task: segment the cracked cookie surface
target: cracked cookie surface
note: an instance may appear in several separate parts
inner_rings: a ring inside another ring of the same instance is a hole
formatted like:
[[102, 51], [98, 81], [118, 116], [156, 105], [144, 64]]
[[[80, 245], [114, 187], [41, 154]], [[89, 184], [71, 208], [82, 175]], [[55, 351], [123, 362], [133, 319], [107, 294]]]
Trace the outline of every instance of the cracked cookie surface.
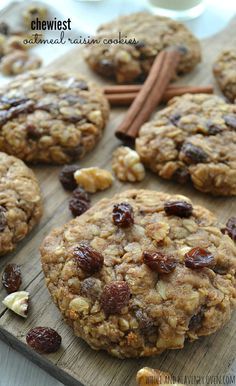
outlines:
[[42, 203], [40, 189], [36, 178], [32, 170], [27, 167], [22, 161], [12, 156], [8, 156], [7, 154], [0, 152], [0, 254], [2, 255], [13, 250], [20, 240], [24, 238], [39, 221], [42, 214]]
[[232, 102], [236, 101], [236, 49], [234, 48], [228, 50], [224, 50], [218, 57], [216, 61], [213, 66], [213, 72], [224, 95]]
[[153, 120], [143, 125], [136, 140], [136, 150], [139, 154], [142, 162], [148, 167], [162, 177], [166, 179], [173, 179], [181, 183], [186, 183], [189, 179], [193, 183], [194, 187], [200, 191], [217, 195], [236, 195], [236, 105], [226, 103], [222, 98], [212, 95], [198, 94], [192, 95], [187, 93], [183, 96], [174, 98], [169, 102], [167, 107], [156, 113]]
[[[59, 228], [52, 230], [41, 245], [41, 258], [47, 286], [55, 302], [76, 335], [82, 337], [92, 348], [107, 350], [110, 354], [123, 358], [155, 355], [169, 348], [182, 348], [186, 339], [194, 340], [201, 336], [210, 334], [221, 328], [230, 317], [236, 298], [235, 278], [236, 262], [236, 249], [233, 240], [227, 235], [222, 233], [214, 215], [203, 207], [192, 205], [189, 199], [183, 196], [144, 190], [131, 190], [116, 195], [110, 199], [103, 199], [85, 213]], [[201, 268], [192, 268], [186, 266], [186, 253], [190, 262], [190, 252], [198, 248], [203, 249], [208, 256]], [[150, 260], [150, 256], [161, 256], [161, 260]], [[179, 201], [173, 207], [173, 201]]]
[[[183, 54], [178, 69], [178, 73], [186, 73], [192, 70], [201, 59], [200, 43], [184, 25], [168, 18], [153, 15], [146, 13], [135, 13], [127, 16], [122, 16], [109, 23], [100, 26], [95, 37], [101, 43], [89, 44], [85, 49], [85, 59], [93, 70], [105, 77], [115, 78], [118, 83], [131, 83], [137, 81], [143, 81], [148, 73], [157, 54], [162, 50], [169, 47], [176, 46], [180, 48]], [[137, 44], [105, 44], [103, 39], [117, 39], [120, 31], [123, 39], [136, 39]]]
[[34, 71], [27, 74], [21, 75], [0, 89], [0, 150], [29, 162], [38, 162], [59, 164], [68, 163], [81, 158], [95, 146], [102, 133], [108, 118], [109, 109], [107, 101], [100, 89], [80, 76], [74, 76], [61, 73], [42, 73], [38, 71]]

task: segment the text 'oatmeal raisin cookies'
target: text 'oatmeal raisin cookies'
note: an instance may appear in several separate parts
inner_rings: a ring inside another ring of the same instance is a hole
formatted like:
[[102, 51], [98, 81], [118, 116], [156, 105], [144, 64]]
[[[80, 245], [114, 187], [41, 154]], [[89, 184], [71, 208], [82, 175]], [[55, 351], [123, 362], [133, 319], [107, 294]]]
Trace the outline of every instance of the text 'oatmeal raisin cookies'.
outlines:
[[42, 214], [42, 202], [40, 190], [38, 182], [32, 170], [27, 167], [22, 161], [12, 156], [8, 156], [7, 154], [0, 152], [0, 255], [2, 255], [13, 250], [20, 240], [24, 238], [39, 221]]
[[220, 53], [213, 66], [213, 72], [224, 95], [233, 103], [236, 99], [236, 49], [232, 47], [231, 49], [225, 50]]
[[167, 107], [158, 112], [150, 122], [144, 124], [140, 129], [139, 136], [136, 140], [136, 150], [140, 156], [142, 162], [153, 171], [165, 179], [172, 179], [180, 183], [192, 182], [195, 188], [203, 192], [218, 195], [236, 195], [236, 105], [226, 103], [222, 98], [214, 95], [198, 94], [194, 95], [190, 94], [186, 94], [182, 96], [173, 98], [169, 103]]
[[[119, 83], [131, 83], [144, 80], [148, 73], [157, 54], [164, 49], [171, 47], [179, 48], [182, 53], [182, 58], [178, 67], [178, 73], [186, 73], [192, 70], [201, 60], [201, 51], [199, 42], [183, 24], [168, 18], [146, 13], [136, 13], [126, 16], [122, 16], [106, 24], [100, 26], [95, 37], [98, 42], [94, 44], [88, 44], [85, 49], [85, 58], [90, 67], [96, 72], [105, 77], [114, 78]], [[124, 42], [115, 43], [119, 38], [119, 33]], [[124, 39], [133, 41], [135, 39], [136, 43], [125, 43]], [[107, 44], [112, 39], [113, 43]]]
[[82, 77], [58, 72], [50, 73], [42, 73], [37, 70], [17, 77], [5, 86], [0, 89], [0, 105], [1, 109], [0, 130], [0, 150], [17, 157], [28, 162], [38, 162], [60, 164], [68, 163], [81, 158], [96, 145], [102, 133], [108, 119], [109, 110], [108, 103], [99, 87], [87, 81]]
[[120, 358], [146, 356], [158, 354], [167, 349], [178, 349], [183, 347], [186, 339], [195, 340], [201, 336], [208, 335], [220, 329], [230, 318], [236, 297], [235, 281], [236, 261], [236, 250], [235, 243], [227, 234], [223, 234], [213, 214], [202, 207], [193, 205], [187, 197], [146, 190], [131, 190], [116, 195], [110, 199], [103, 199], [83, 214], [60, 228], [52, 230], [41, 245], [41, 258], [47, 286], [55, 302], [68, 322], [73, 328], [76, 335], [84, 339], [92, 348], [105, 350]]

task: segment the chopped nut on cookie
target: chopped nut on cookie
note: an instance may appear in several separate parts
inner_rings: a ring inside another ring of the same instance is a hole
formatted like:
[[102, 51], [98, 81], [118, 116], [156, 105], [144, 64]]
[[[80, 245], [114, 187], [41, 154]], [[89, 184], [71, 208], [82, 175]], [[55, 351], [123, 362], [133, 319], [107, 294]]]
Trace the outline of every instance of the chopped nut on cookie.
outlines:
[[119, 180], [124, 181], [134, 182], [143, 180], [145, 176], [145, 170], [143, 165], [140, 160], [140, 158], [137, 152], [128, 147], [122, 146], [114, 151], [112, 161], [112, 167], [114, 172], [116, 176]]
[[94, 193], [99, 190], [104, 190], [108, 188], [112, 185], [113, 181], [113, 179], [112, 175], [109, 171], [95, 167], [91, 167], [89, 168], [85, 168], [78, 170], [74, 173], [74, 177], [78, 185], [84, 188], [87, 192], [92, 193]]
[[17, 291], [19, 292], [14, 292], [6, 296], [4, 300], [2, 302], [5, 306], [17, 314], [25, 318], [26, 318], [28, 313], [29, 299], [29, 293], [25, 291]]

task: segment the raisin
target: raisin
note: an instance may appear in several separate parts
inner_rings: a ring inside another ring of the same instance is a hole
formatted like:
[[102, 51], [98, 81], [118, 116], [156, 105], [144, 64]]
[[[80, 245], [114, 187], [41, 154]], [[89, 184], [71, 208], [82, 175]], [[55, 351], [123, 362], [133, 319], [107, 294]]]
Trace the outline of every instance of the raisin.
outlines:
[[6, 97], [1, 97], [0, 102], [0, 109], [1, 107], [0, 116], [0, 126], [4, 125], [7, 121], [13, 118], [16, 118], [19, 114], [24, 113], [29, 113], [33, 111], [35, 106], [34, 102], [28, 99], [18, 99], [14, 98], [10, 99]]
[[30, 100], [21, 100], [17, 105], [13, 105], [13, 107], [11, 107], [9, 111], [10, 113], [10, 117], [11, 119], [17, 117], [19, 114], [24, 113], [28, 113], [33, 112], [34, 108], [34, 102]]
[[186, 267], [194, 269], [197, 269], [207, 267], [212, 267], [215, 265], [215, 261], [214, 257], [211, 252], [199, 247], [195, 247], [185, 254], [185, 263]]
[[2, 206], [0, 204], [0, 232], [3, 232], [6, 227], [7, 223], [6, 214], [6, 209]]
[[82, 90], [86, 91], [89, 90], [88, 84], [84, 81], [78, 81], [80, 82], [76, 83], [76, 87], [77, 87]]
[[10, 98], [3, 96], [1, 99], [0, 103], [6, 105], [8, 105], [8, 108], [23, 105], [28, 102], [30, 102], [30, 99], [26, 98]]
[[105, 285], [105, 286], [101, 295], [100, 300], [101, 306], [106, 315], [120, 313], [123, 307], [128, 305], [130, 297], [130, 290], [128, 284], [124, 281], [115, 281]]
[[224, 118], [226, 125], [234, 129], [236, 129], [236, 116], [234, 115], [228, 115], [224, 116]]
[[193, 330], [195, 331], [199, 329], [202, 325], [202, 322], [204, 318], [205, 310], [206, 312], [206, 307], [204, 306], [202, 306], [200, 310], [197, 314], [193, 315], [191, 319], [190, 318], [189, 327], [188, 325], [189, 330]]
[[187, 218], [191, 216], [193, 211], [193, 207], [192, 206], [189, 202], [185, 201], [179, 201], [181, 200], [177, 201], [169, 201], [165, 202], [164, 207], [165, 213], [168, 215], [173, 215], [183, 218], [181, 217]]
[[89, 209], [90, 205], [90, 199], [88, 194], [83, 188], [79, 187], [77, 187], [73, 192], [72, 197], [69, 201], [69, 209], [70, 209], [73, 216], [78, 216], [82, 214]]
[[183, 45], [181, 45], [177, 47], [179, 52], [182, 54], [187, 54], [189, 51], [187, 47]]
[[73, 190], [75, 189], [77, 185], [75, 180], [74, 178], [74, 174], [79, 168], [79, 166], [75, 164], [73, 165], [65, 165], [62, 169], [59, 175], [59, 179], [64, 188], [68, 190]]
[[216, 135], [222, 132], [223, 131], [222, 126], [218, 125], [215, 123], [209, 120], [207, 123], [208, 133], [210, 135]]
[[184, 156], [184, 161], [188, 163], [188, 164], [197, 163], [203, 163], [207, 161], [208, 157], [208, 156], [201, 148], [191, 144], [192, 143], [186, 143], [182, 146], [181, 151]]
[[2, 34], [6, 36], [8, 36], [10, 31], [9, 25], [8, 24], [4, 22], [0, 22], [0, 34]]
[[178, 124], [179, 119], [180, 121], [181, 115], [180, 113], [179, 113], [176, 113], [172, 114], [169, 118], [170, 122], [175, 126], [179, 125]]
[[233, 217], [229, 218], [226, 224], [226, 227], [221, 231], [224, 233], [228, 234], [230, 238], [231, 237], [235, 242], [236, 240], [236, 217]]
[[11, 263], [7, 265], [6, 266], [3, 272], [2, 279], [3, 286], [4, 286], [6, 290], [9, 294], [14, 292], [18, 291], [22, 282], [21, 273], [20, 267], [17, 264]]
[[114, 74], [114, 65], [112, 61], [108, 59], [103, 59], [99, 62], [100, 70], [105, 74], [109, 77], [109, 76], [113, 76]]
[[74, 159], [75, 158], [81, 157], [81, 156], [83, 153], [83, 148], [80, 144], [72, 148], [65, 148], [63, 149], [64, 153], [68, 155], [70, 157]]
[[113, 210], [113, 223], [117, 226], [123, 228], [130, 227], [134, 222], [133, 208], [132, 207], [129, 203], [122, 203], [114, 205]]
[[30, 139], [36, 140], [40, 138], [41, 136], [41, 132], [39, 131], [38, 130], [36, 126], [32, 124], [28, 124], [26, 127], [27, 137]]
[[89, 274], [93, 274], [101, 270], [103, 266], [104, 259], [102, 254], [97, 251], [87, 244], [82, 242], [74, 249], [73, 254], [78, 265], [83, 271]]
[[74, 189], [72, 194], [73, 196], [74, 197], [81, 200], [88, 201], [90, 202], [89, 194], [81, 187], [77, 187], [75, 190]]
[[176, 267], [177, 263], [173, 256], [162, 254], [164, 253], [158, 252], [152, 252], [144, 251], [143, 254], [143, 262], [152, 270], [161, 274], [167, 274], [173, 271]]
[[73, 197], [69, 200], [69, 208], [73, 216], [76, 217], [81, 215], [89, 209], [89, 206], [87, 202], [79, 200]]
[[154, 327], [153, 321], [150, 317], [146, 315], [146, 314], [143, 310], [139, 309], [138, 309], [134, 311], [135, 315], [135, 316], [139, 324], [139, 328], [141, 329], [143, 333], [147, 333], [152, 334], [154, 331], [155, 325]]
[[146, 43], [145, 42], [140, 40], [140, 42], [139, 40], [136, 44], [135, 42], [135, 45], [134, 45], [136, 49], [141, 49], [146, 47]]
[[81, 284], [80, 291], [81, 295], [92, 299], [95, 300], [99, 298], [102, 290], [101, 281], [98, 279], [93, 277], [89, 277], [89, 278], [84, 279]]
[[175, 171], [173, 175], [173, 179], [177, 182], [181, 184], [184, 184], [190, 181], [190, 175], [188, 169], [183, 167], [180, 167]]
[[61, 344], [61, 336], [54, 329], [46, 327], [37, 327], [30, 329], [26, 336], [26, 341], [29, 346], [36, 351], [40, 353], [51, 353], [56, 352], [59, 348]]
[[228, 272], [228, 268], [225, 266], [223, 266], [218, 264], [212, 268], [215, 273], [222, 275], [226, 275]]

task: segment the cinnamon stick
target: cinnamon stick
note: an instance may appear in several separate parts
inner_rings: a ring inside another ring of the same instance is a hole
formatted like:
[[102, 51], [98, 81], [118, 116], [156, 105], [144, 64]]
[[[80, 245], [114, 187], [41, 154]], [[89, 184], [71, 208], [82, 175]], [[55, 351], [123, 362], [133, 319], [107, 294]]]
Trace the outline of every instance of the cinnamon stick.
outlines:
[[[177, 86], [179, 85], [172, 86], [172, 85], [167, 88], [162, 98], [162, 102], [167, 102], [172, 98], [176, 96], [180, 96], [187, 93], [196, 94], [200, 93], [213, 94], [213, 86], [209, 85], [203, 86]], [[113, 93], [110, 93], [110, 89], [107, 94], [104, 88], [104, 91], [106, 96], [111, 105], [116, 106], [129, 106], [134, 100], [138, 94], [137, 92], [128, 92], [125, 90], [129, 90], [130, 85], [122, 86], [124, 91], [122, 93], [120, 89], [116, 90], [116, 87], [120, 88], [120, 86], [113, 86], [112, 89]], [[142, 86], [138, 85], [140, 91]], [[137, 88], [137, 85], [132, 86]], [[128, 87], [127, 89], [124, 87]]]
[[170, 50], [168, 51], [163, 51], [159, 53], [154, 62], [147, 78], [142, 88], [130, 107], [123, 121], [117, 129], [115, 134], [119, 139], [127, 141], [134, 141], [142, 124], [147, 121], [153, 111], [161, 100], [171, 79], [174, 77], [176, 68], [180, 59], [180, 51]]
[[[140, 91], [142, 89], [143, 85], [141, 84], [134, 84], [136, 85], [129, 84], [123, 85], [117, 85], [105, 86], [103, 89], [104, 93], [107, 94], [117, 94], [132, 93], [136, 93]], [[199, 87], [204, 89], [204, 88], [208, 89], [209, 87], [213, 88], [212, 87], [211, 85], [204, 86], [200, 86], [182, 85], [170, 84], [167, 89], [169, 90], [173, 90], [185, 87], [190, 87], [194, 88], [194, 89]]]

